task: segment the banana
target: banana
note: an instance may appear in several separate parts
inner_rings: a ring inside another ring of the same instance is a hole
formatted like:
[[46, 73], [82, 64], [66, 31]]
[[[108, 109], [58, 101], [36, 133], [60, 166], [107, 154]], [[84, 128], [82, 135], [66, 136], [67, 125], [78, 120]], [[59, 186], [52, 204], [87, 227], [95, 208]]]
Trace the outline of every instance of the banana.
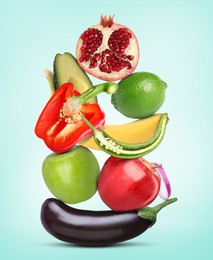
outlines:
[[[132, 143], [137, 143], [144, 142], [151, 138], [155, 133], [157, 129], [160, 120], [163, 114], [159, 113], [160, 114], [156, 114], [144, 119], [138, 120], [133, 121], [133, 122], [115, 125], [105, 125], [103, 129], [106, 133], [121, 142]], [[100, 149], [96, 144], [92, 135], [89, 137], [79, 142], [79, 144], [88, 148], [96, 150], [100, 150]]]

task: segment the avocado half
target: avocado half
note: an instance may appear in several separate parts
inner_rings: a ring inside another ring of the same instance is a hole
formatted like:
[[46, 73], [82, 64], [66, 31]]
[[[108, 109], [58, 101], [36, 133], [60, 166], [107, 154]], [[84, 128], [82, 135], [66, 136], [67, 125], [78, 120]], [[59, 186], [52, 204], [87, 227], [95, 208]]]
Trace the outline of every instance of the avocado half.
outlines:
[[[67, 52], [63, 53], [65, 54], [56, 54], [54, 61], [53, 67], [54, 71], [54, 86], [56, 91], [63, 83], [69, 82], [73, 83], [75, 88], [78, 92], [82, 93], [93, 86], [93, 85], [87, 74], [85, 72], [79, 65], [75, 57], [71, 54]], [[97, 97], [93, 97], [89, 102], [90, 103], [97, 103]]]

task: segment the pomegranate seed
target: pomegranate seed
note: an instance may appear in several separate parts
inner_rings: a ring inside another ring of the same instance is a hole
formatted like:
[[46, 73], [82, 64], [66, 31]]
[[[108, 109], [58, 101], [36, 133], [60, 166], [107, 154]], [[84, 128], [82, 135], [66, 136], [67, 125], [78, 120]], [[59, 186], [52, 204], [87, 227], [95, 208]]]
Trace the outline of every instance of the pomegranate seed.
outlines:
[[108, 71], [107, 70], [107, 66], [103, 64], [100, 64], [99, 67], [100, 70], [104, 72]]
[[96, 53], [93, 58], [94, 59], [97, 61], [100, 60], [101, 57], [100, 54]]
[[134, 56], [132, 55], [128, 55], [127, 58], [128, 60], [132, 61], [134, 58]]

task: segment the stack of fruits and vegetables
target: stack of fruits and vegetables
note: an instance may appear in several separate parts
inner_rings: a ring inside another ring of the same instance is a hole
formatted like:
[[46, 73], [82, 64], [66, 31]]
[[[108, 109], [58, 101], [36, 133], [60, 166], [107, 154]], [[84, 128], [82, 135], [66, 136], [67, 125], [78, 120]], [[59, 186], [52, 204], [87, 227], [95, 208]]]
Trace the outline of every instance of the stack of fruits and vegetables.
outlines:
[[[177, 200], [176, 198], [170, 198], [171, 188], [168, 178], [161, 164], [148, 161], [143, 157], [158, 147], [163, 140], [168, 122], [168, 113], [157, 113], [164, 101], [167, 84], [155, 74], [141, 71], [135, 71], [139, 58], [139, 48], [137, 39], [133, 32], [126, 26], [114, 23], [113, 17], [102, 16], [100, 23], [85, 30], [80, 36], [77, 45], [75, 56], [70, 53], [57, 54], [54, 61], [53, 72], [45, 70], [51, 91], [51, 96], [39, 117], [35, 127], [35, 134], [43, 140], [52, 153], [45, 158], [42, 165], [42, 173], [46, 185], [55, 198], [46, 199], [41, 208], [41, 221], [43, 226], [51, 235], [60, 240], [71, 243], [88, 246], [103, 246], [128, 240], [138, 236], [155, 224], [157, 214], [161, 209]], [[110, 125], [106, 123], [107, 111], [103, 111], [96, 96], [102, 93], [111, 95], [111, 107], [121, 113], [121, 117], [133, 119], [126, 123], [117, 125]], [[77, 209], [71, 205], [90, 199], [96, 192], [109, 209], [104, 211]], [[108, 154], [108, 158], [101, 169], [98, 159], [93, 153], [94, 149]], [[88, 74], [100, 79], [100, 84], [93, 86]], [[155, 206], [149, 206], [159, 195], [163, 201]]]

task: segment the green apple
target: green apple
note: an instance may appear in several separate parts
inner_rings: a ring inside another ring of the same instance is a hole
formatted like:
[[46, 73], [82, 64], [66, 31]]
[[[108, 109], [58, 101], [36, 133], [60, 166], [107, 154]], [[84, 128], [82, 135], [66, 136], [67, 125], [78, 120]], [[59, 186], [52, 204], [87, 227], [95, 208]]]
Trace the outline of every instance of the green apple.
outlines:
[[55, 197], [66, 203], [71, 204], [78, 203], [86, 200], [92, 197], [96, 193], [97, 189], [97, 182], [98, 176], [100, 172], [100, 168], [97, 159], [89, 149], [82, 146], [78, 145], [68, 152], [60, 154], [53, 153], [46, 157], [43, 163], [42, 168], [42, 172], [44, 180], [48, 188]]

